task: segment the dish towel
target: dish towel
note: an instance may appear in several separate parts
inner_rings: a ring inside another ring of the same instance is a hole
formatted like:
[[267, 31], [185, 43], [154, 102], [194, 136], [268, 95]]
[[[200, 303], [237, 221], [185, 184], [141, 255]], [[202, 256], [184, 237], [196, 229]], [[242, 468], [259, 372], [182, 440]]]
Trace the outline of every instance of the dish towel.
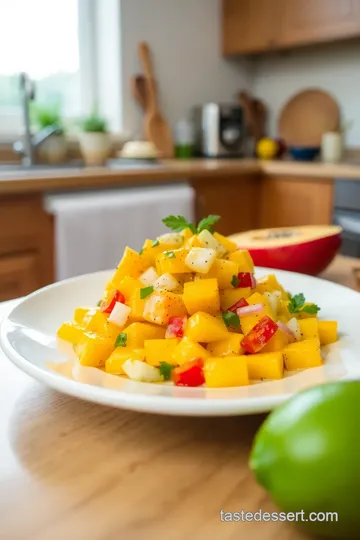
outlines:
[[135, 188], [115, 190], [58, 194], [46, 194], [44, 200], [45, 210], [54, 215], [55, 226], [56, 279], [60, 280], [91, 272], [115, 268], [121, 257], [125, 247], [129, 246], [136, 250], [140, 250], [146, 238], [153, 239], [167, 230], [162, 223], [163, 217], [172, 214], [185, 216], [188, 220], [194, 221], [195, 194], [193, 188], [186, 184]]

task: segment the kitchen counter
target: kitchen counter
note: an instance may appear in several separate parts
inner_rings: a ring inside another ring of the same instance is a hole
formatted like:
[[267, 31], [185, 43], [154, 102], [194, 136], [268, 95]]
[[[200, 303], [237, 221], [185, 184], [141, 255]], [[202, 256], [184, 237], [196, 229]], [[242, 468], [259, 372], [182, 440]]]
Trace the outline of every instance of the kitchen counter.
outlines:
[[195, 180], [213, 179], [221, 177], [234, 178], [244, 175], [263, 176], [295, 176], [330, 180], [336, 178], [360, 180], [360, 164], [340, 164], [306, 163], [287, 161], [264, 161], [253, 159], [225, 160], [194, 159], [185, 161], [177, 160], [170, 160], [162, 162], [160, 166], [135, 169], [111, 169], [106, 167], [47, 170], [25, 171], [2, 171], [0, 166], [0, 195], [11, 193], [93, 188], [134, 184], [157, 183], [182, 180], [182, 179]]
[[[59, 540], [65, 538], [95, 540], [158, 540], [166, 538], [177, 540], [188, 538], [195, 540], [231, 540], [235, 538], [301, 540], [309, 538], [291, 525], [278, 522], [224, 523], [220, 522], [220, 511], [278, 511], [267, 494], [257, 485], [248, 467], [248, 458], [254, 435], [264, 419], [264, 415], [227, 418], [196, 418], [164, 417], [119, 410], [88, 403], [60, 394], [35, 381], [17, 369], [0, 352], [0, 460], [1, 539]], [[322, 277], [355, 286], [352, 270], [360, 265], [360, 260], [338, 257]], [[5, 315], [11, 304], [0, 304], [0, 319]]]

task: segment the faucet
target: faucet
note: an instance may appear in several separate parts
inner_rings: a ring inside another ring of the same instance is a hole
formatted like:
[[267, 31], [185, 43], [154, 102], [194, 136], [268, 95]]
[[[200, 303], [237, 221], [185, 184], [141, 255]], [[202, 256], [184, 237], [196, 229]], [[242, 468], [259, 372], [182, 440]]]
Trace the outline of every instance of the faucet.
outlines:
[[32, 136], [30, 122], [30, 102], [34, 100], [35, 96], [35, 87], [34, 83], [26, 73], [22, 72], [20, 75], [20, 89], [21, 101], [25, 131], [22, 141], [16, 141], [13, 146], [13, 148], [16, 153], [22, 154], [22, 165], [28, 167], [29, 167], [35, 164], [35, 149], [39, 147], [44, 141], [54, 134], [60, 134], [60, 129], [56, 126], [49, 126], [43, 129], [35, 135]]

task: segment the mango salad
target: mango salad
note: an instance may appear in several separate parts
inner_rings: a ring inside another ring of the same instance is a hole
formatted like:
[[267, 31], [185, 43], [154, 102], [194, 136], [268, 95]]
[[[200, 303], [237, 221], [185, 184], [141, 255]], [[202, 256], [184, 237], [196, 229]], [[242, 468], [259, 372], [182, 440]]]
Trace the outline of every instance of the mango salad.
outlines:
[[209, 215], [196, 226], [180, 216], [170, 216], [162, 220], [172, 231], [153, 240], [146, 240], [140, 253], [127, 247], [113, 277], [107, 284], [97, 307], [80, 307], [75, 310], [74, 320], [62, 324], [57, 333], [59, 338], [72, 344], [81, 365], [99, 368], [111, 374], [145, 382], [171, 381], [178, 386], [230, 387], [248, 385], [250, 380], [283, 379], [285, 369], [292, 371], [322, 365], [321, 346], [337, 341], [337, 321], [318, 320], [319, 306], [306, 301], [302, 293], [291, 296], [281, 285], [273, 274], [255, 279], [253, 262], [248, 251], [238, 250], [236, 244], [213, 229], [220, 216]]

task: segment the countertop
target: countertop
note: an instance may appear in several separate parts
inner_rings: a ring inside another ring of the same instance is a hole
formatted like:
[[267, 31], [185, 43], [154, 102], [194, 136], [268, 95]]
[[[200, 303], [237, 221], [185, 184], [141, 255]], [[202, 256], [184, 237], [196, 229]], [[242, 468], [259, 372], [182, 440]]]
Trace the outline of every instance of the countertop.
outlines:
[[[129, 540], [205, 540], [233, 540], [246, 537], [252, 540], [305, 540], [306, 536], [287, 523], [221, 523], [220, 511], [276, 511], [276, 507], [265, 493], [255, 482], [247, 466], [249, 453], [254, 436], [265, 415], [214, 419], [165, 417], [122, 411], [80, 401], [48, 389], [18, 370], [0, 352], [0, 502], [1, 538], [5, 540], [118, 540], [122, 538]], [[356, 287], [352, 270], [360, 265], [360, 260], [338, 257], [323, 277]], [[4, 316], [13, 303], [0, 305], [0, 319]]]
[[26, 192], [91, 188], [107, 186], [143, 184], [185, 180], [209, 180], [221, 177], [232, 177], [236, 178], [242, 175], [254, 175], [254, 178], [264, 175], [298, 176], [328, 180], [338, 178], [360, 180], [360, 164], [354, 163], [333, 164], [313, 163], [305, 163], [290, 161], [264, 161], [253, 159], [226, 160], [195, 159], [186, 161], [178, 160], [170, 160], [162, 162], [159, 167], [153, 167], [134, 169], [111, 169], [106, 167], [92, 168], [67, 168], [55, 170], [17, 171], [2, 171], [0, 166], [0, 194]]

